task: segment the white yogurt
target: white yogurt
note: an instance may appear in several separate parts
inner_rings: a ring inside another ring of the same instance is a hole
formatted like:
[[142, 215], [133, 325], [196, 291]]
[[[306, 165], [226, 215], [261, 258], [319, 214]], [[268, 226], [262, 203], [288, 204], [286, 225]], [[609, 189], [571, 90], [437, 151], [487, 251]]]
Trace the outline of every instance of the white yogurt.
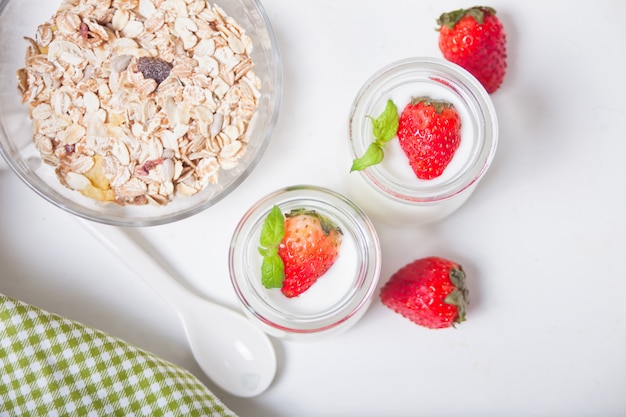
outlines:
[[410, 59], [397, 62], [380, 70], [362, 89], [357, 96], [350, 117], [350, 142], [353, 158], [360, 157], [374, 140], [371, 123], [367, 116], [376, 117], [384, 110], [387, 100], [392, 99], [400, 113], [413, 97], [427, 96], [436, 99], [443, 99], [453, 104], [461, 118], [461, 142], [452, 160], [440, 177], [430, 180], [420, 180], [413, 172], [396, 136], [384, 146], [385, 157], [382, 162], [363, 171], [350, 173], [348, 177], [349, 196], [371, 216], [392, 224], [417, 224], [437, 221], [452, 213], [466, 201], [490, 164], [496, 148], [497, 138], [497, 119], [489, 96], [476, 79], [463, 69], [445, 60], [431, 59]]

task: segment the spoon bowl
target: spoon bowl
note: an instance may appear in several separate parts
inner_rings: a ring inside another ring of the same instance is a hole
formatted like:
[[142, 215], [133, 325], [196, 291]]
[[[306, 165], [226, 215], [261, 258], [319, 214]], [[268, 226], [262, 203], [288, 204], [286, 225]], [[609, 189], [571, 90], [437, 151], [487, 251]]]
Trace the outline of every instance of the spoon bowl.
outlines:
[[176, 311], [183, 324], [193, 355], [203, 371], [212, 382], [225, 391], [238, 397], [252, 397], [264, 392], [273, 381], [277, 367], [275, 350], [268, 336], [242, 315], [232, 310], [206, 300], [190, 292], [176, 281], [144, 250], [128, 234], [118, 227], [77, 219], [81, 224], [86, 229], [167, 301], [170, 306]]

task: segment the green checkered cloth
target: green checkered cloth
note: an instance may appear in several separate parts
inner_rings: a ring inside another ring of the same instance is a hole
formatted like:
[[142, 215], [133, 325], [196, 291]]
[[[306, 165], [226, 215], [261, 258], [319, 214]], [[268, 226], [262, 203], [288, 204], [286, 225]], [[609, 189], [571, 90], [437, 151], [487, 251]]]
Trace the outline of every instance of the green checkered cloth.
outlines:
[[129, 417], [236, 416], [188, 371], [99, 331], [0, 294], [0, 417], [26, 416], [67, 417], [125, 416]]

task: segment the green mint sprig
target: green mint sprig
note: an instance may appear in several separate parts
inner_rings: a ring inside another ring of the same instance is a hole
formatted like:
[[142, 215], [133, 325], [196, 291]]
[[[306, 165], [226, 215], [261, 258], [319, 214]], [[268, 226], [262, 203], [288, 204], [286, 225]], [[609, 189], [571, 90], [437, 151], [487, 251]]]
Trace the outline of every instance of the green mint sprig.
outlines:
[[285, 226], [284, 215], [278, 206], [274, 206], [264, 221], [261, 232], [260, 240], [259, 253], [262, 255], [261, 278], [262, 285], [266, 288], [281, 288], [284, 280], [284, 264], [281, 258], [278, 254], [278, 248], [285, 234]]
[[385, 110], [376, 118], [367, 116], [372, 122], [372, 129], [375, 141], [371, 143], [365, 153], [360, 157], [354, 160], [350, 172], [363, 170], [368, 167], [380, 163], [384, 157], [383, 146], [395, 136], [398, 128], [399, 119], [397, 107], [390, 98], [387, 102]]

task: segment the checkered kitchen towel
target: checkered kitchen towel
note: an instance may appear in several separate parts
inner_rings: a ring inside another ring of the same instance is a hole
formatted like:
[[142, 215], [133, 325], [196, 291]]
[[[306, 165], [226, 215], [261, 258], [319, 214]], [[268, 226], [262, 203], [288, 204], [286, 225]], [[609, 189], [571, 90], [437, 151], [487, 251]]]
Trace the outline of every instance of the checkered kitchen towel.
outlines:
[[47, 312], [0, 294], [0, 417], [27, 416], [37, 417], [148, 416], [152, 417], [235, 416], [209, 390], [187, 371], [168, 362], [99, 331]]

